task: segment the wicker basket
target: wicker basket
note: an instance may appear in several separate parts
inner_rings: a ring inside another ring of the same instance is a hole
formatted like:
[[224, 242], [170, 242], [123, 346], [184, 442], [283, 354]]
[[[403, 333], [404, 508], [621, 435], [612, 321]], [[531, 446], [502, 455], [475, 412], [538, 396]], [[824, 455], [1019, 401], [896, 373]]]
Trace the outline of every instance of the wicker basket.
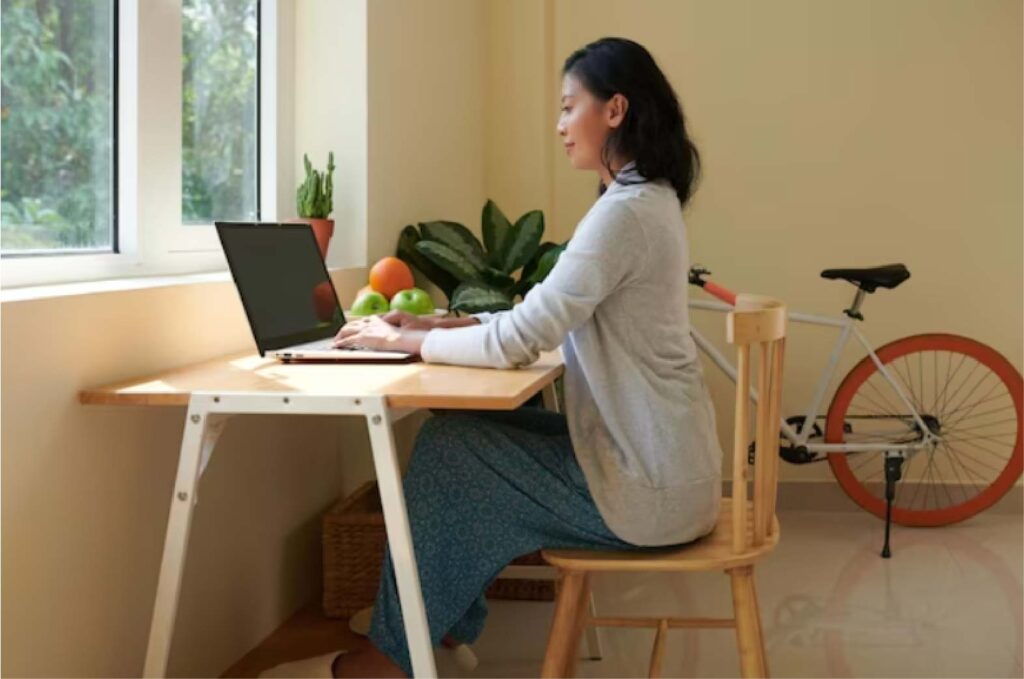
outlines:
[[[325, 617], [346, 618], [364, 608], [372, 606], [377, 594], [386, 541], [385, 527], [376, 483], [371, 481], [363, 485], [328, 511], [323, 518], [323, 609]], [[554, 582], [547, 580], [498, 579], [487, 589], [488, 598], [548, 601], [554, 600]], [[519, 565], [540, 565], [545, 563], [538, 552], [517, 558], [513, 563]]]

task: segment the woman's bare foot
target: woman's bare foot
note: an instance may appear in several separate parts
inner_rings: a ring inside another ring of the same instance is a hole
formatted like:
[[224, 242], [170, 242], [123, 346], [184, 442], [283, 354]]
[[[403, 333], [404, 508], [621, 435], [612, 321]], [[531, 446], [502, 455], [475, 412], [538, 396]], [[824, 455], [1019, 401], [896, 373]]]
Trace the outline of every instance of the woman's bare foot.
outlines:
[[338, 655], [332, 666], [332, 677], [348, 677], [399, 678], [404, 678], [408, 675], [387, 656], [371, 644], [364, 648], [359, 650]]

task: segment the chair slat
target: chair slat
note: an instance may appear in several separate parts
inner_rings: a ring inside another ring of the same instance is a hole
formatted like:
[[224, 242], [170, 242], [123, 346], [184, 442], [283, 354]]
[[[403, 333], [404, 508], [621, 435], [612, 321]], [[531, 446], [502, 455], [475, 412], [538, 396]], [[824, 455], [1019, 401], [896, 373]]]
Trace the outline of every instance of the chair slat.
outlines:
[[770, 535], [773, 525], [772, 518], [775, 514], [777, 503], [777, 491], [780, 461], [777, 448], [780, 437], [780, 420], [783, 377], [783, 364], [785, 345], [785, 336], [774, 342], [771, 373], [772, 382], [771, 387], [771, 407], [770, 422], [772, 426], [772, 440], [776, 442], [775, 454], [773, 455], [769, 485], [770, 498], [768, 515], [769, 519], [768, 526]]
[[745, 527], [747, 519], [747, 483], [746, 479], [748, 427], [749, 382], [749, 345], [738, 346], [737, 353], [736, 408], [734, 430], [733, 465], [733, 548], [736, 553], [745, 551], [747, 544]]
[[769, 385], [771, 364], [770, 357], [770, 342], [759, 342], [757, 389], [759, 400], [756, 410], [756, 422], [754, 488], [753, 506], [754, 510], [754, 521], [753, 544], [757, 546], [763, 544], [768, 530], [767, 523], [768, 467], [770, 466], [771, 444], [770, 434], [771, 426], [769, 419], [771, 411], [769, 398], [771, 393]]

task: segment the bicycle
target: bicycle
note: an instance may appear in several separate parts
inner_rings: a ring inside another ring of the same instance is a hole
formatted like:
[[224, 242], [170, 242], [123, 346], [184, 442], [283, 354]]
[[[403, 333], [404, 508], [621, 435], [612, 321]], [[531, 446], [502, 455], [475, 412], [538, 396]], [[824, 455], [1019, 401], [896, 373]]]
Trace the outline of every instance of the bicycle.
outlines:
[[[863, 269], [828, 269], [821, 272], [822, 278], [847, 280], [858, 288], [842, 319], [790, 311], [790, 322], [837, 327], [839, 336], [804, 414], [782, 418], [780, 425], [780, 457], [793, 465], [827, 461], [842, 490], [859, 506], [885, 520], [884, 559], [891, 556], [889, 536], [892, 522], [907, 526], [942, 526], [965, 520], [992, 506], [1011, 489], [1024, 470], [1022, 454], [1022, 405], [1024, 386], [1020, 372], [999, 352], [973, 339], [951, 334], [931, 333], [908, 336], [889, 342], [876, 351], [854, 323], [865, 321], [860, 310], [866, 296], [879, 288], [894, 289], [911, 276], [903, 263]], [[737, 294], [705, 278], [712, 272], [696, 264], [689, 271], [689, 282], [722, 301], [690, 300], [690, 308], [718, 311], [732, 310]], [[842, 353], [852, 334], [868, 352], [840, 382], [825, 415], [818, 414]], [[691, 330], [695, 343], [735, 383], [736, 369], [696, 328]], [[881, 457], [881, 470], [870, 473], [869, 463]], [[912, 469], [915, 459], [923, 455], [927, 461]], [[911, 471], [918, 471], [916, 483], [911, 483]], [[756, 390], [751, 389], [751, 398], [757, 402]], [[872, 481], [884, 475], [884, 484]], [[753, 444], [747, 461], [752, 462]]]

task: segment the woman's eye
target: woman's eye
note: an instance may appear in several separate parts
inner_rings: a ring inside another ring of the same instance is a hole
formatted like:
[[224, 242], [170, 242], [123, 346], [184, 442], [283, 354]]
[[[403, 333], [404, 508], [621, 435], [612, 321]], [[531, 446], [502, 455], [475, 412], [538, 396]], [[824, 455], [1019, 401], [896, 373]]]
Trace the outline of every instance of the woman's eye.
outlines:
[[570, 107], [564, 106], [560, 108], [563, 113], [567, 113], [570, 111]]

